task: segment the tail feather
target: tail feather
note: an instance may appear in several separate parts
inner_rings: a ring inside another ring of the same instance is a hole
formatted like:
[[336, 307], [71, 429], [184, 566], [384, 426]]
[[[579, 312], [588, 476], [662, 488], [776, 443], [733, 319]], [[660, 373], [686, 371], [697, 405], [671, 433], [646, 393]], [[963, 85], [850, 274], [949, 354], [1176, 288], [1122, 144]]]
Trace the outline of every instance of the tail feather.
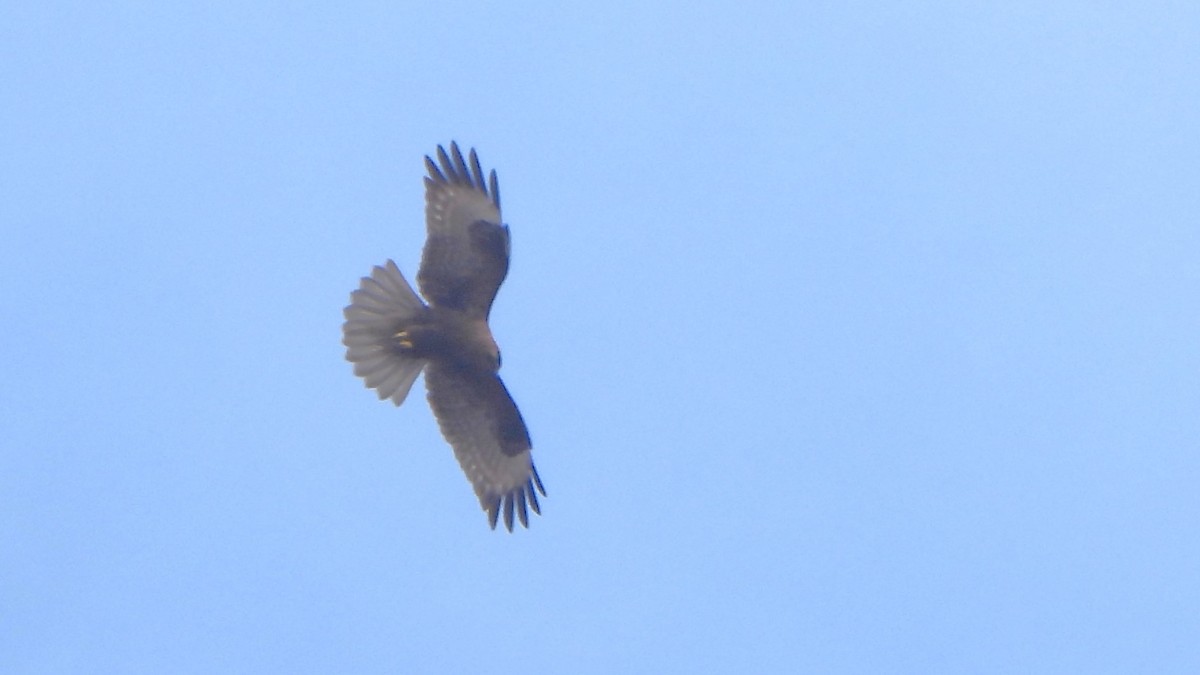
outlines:
[[343, 344], [347, 347], [346, 358], [353, 363], [355, 374], [363, 378], [367, 387], [375, 389], [380, 399], [391, 399], [397, 407], [403, 402], [427, 362], [408, 357], [397, 352], [392, 343], [395, 334], [425, 309], [425, 305], [413, 290], [393, 261], [389, 260], [384, 266], [376, 266], [369, 277], [363, 277], [359, 288], [351, 293], [351, 304], [344, 309]]

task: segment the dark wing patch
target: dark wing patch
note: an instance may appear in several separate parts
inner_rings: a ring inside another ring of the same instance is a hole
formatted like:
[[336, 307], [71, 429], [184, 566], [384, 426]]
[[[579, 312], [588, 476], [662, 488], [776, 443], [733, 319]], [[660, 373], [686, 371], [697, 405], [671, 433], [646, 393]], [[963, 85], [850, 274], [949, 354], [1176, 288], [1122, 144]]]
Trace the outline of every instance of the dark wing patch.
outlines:
[[439, 145], [437, 153], [438, 162], [427, 156], [426, 165], [429, 175], [425, 180], [427, 238], [417, 279], [421, 291], [430, 304], [463, 312], [474, 318], [486, 318], [499, 287], [507, 274], [509, 258], [509, 231], [501, 222], [497, 177], [493, 170], [486, 183], [476, 152], [471, 149], [469, 165], [456, 144], [452, 142], [449, 153]]
[[426, 367], [425, 376], [429, 402], [441, 429], [488, 516], [490, 527], [495, 528], [502, 510], [506, 529], [513, 530], [514, 514], [523, 526], [528, 527], [528, 509], [541, 514], [536, 492], [546, 494], [530, 455], [531, 445], [527, 429], [516, 406], [500, 378], [494, 374], [463, 370], [452, 365], [433, 362]]

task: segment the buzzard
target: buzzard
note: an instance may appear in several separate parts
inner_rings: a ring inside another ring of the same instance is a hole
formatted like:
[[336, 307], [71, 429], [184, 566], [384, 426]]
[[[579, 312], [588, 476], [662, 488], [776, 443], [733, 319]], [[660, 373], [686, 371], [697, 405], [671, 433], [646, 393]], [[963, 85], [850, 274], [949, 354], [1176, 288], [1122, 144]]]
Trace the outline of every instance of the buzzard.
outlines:
[[502, 510], [506, 527], [511, 533], [515, 514], [523, 526], [528, 527], [528, 509], [541, 514], [536, 492], [546, 493], [532, 460], [530, 437], [519, 410], [498, 375], [501, 355], [487, 323], [491, 306], [509, 267], [510, 239], [508, 226], [502, 224], [497, 178], [494, 169], [486, 181], [475, 150], [471, 149], [468, 163], [455, 142], [448, 153], [438, 145], [436, 162], [427, 155], [425, 185], [427, 235], [417, 279], [425, 303], [414, 291], [392, 260], [374, 268], [369, 277], [364, 277], [344, 311], [343, 342], [355, 371], [380, 397], [401, 405], [419, 374], [424, 372], [428, 400], [441, 430], [471, 484], [494, 530]]

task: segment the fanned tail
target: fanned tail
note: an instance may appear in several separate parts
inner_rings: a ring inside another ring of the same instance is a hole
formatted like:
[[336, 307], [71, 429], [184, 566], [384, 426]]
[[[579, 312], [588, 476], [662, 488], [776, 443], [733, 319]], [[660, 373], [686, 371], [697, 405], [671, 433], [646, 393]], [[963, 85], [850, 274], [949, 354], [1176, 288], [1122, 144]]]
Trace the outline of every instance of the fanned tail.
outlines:
[[393, 261], [389, 259], [384, 266], [376, 266], [369, 277], [362, 278], [359, 288], [351, 293], [351, 303], [344, 310], [343, 343], [347, 348], [346, 359], [354, 364], [354, 373], [363, 378], [367, 387], [375, 389], [380, 399], [391, 399], [397, 407], [403, 402], [427, 362], [400, 353], [394, 346], [393, 337], [427, 308], [413, 290]]

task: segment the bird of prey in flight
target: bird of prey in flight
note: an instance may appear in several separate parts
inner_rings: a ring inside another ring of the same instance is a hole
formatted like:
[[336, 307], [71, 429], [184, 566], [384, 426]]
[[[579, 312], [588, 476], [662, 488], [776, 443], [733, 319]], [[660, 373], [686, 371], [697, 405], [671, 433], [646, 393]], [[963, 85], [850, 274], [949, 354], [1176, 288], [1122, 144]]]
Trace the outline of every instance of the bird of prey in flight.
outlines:
[[512, 532], [514, 512], [522, 525], [528, 527], [528, 509], [541, 513], [536, 493], [546, 494], [532, 460], [530, 436], [519, 411], [498, 374], [501, 358], [487, 322], [491, 306], [509, 267], [510, 239], [508, 226], [502, 224], [496, 171], [486, 178], [473, 148], [466, 160], [455, 142], [447, 152], [439, 145], [436, 162], [427, 155], [425, 185], [427, 237], [417, 277], [423, 303], [391, 259], [374, 269], [351, 294], [350, 305], [344, 309], [343, 342], [355, 371], [380, 397], [401, 405], [419, 374], [424, 372], [428, 400], [441, 430], [471, 484], [493, 530], [502, 511], [506, 528]]

